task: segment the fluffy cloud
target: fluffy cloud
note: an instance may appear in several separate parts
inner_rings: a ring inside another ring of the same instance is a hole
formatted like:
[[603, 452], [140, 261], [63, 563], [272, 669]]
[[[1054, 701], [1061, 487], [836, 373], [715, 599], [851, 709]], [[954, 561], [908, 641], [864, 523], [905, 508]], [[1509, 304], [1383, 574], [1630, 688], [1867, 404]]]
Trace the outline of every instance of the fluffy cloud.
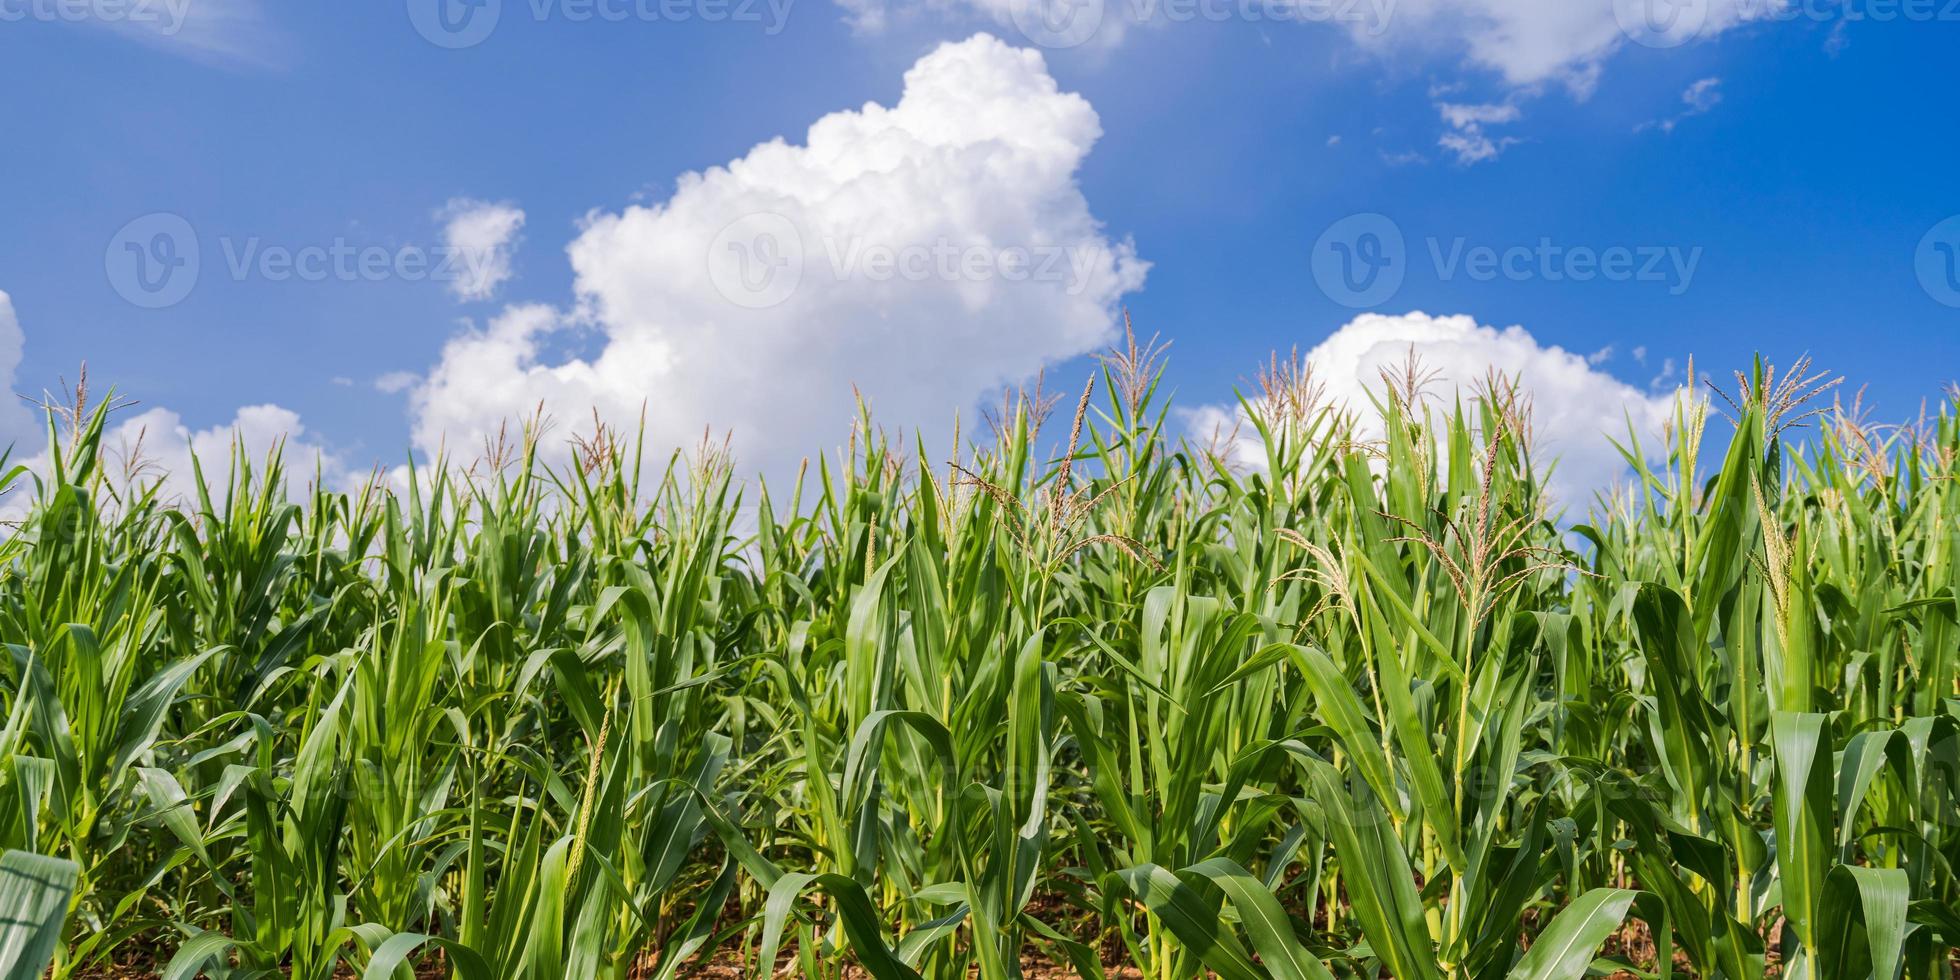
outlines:
[[[1504, 103], [1492, 106], [1441, 106], [1447, 126], [1437, 142], [1461, 164], [1493, 160], [1517, 138], [1486, 134], [1485, 125], [1518, 121], [1518, 103], [1559, 85], [1581, 100], [1590, 96], [1606, 63], [1622, 51], [1680, 46], [1708, 40], [1749, 22], [1787, 19], [1793, 0], [1335, 0], [1196, 0], [1174, 4], [1159, 0], [837, 0], [847, 19], [861, 33], [876, 33], [895, 21], [947, 14], [990, 21], [1038, 46], [1109, 52], [1134, 28], [1191, 29], [1219, 21], [1242, 21], [1266, 25], [1329, 26], [1346, 34], [1359, 49], [1377, 58], [1465, 68], [1470, 79], [1491, 79]], [[1503, 120], [1451, 119], [1450, 109], [1503, 108], [1511, 114]], [[1418, 154], [1382, 152], [1391, 165], [1422, 162]]]
[[[1363, 438], [1379, 438], [1384, 430], [1368, 394], [1381, 392], [1381, 370], [1399, 371], [1413, 351], [1425, 368], [1439, 372], [1428, 391], [1448, 404], [1459, 392], [1467, 401], [1491, 370], [1518, 380], [1532, 399], [1535, 450], [1542, 465], [1557, 460], [1547, 489], [1568, 508], [1582, 512], [1594, 493], [1625, 475], [1628, 467], [1610, 440], [1624, 437], [1630, 422], [1645, 442], [1658, 436], [1673, 404], [1674, 393], [1645, 393], [1599, 370], [1584, 356], [1553, 345], [1541, 345], [1521, 325], [1501, 329], [1478, 324], [1469, 315], [1437, 316], [1414, 312], [1404, 315], [1363, 314], [1333, 333], [1305, 356], [1315, 381], [1323, 385], [1329, 402], [1354, 412]], [[1194, 438], [1202, 442], [1221, 429], [1230, 431], [1235, 410], [1211, 405], [1190, 413]], [[1256, 465], [1261, 455], [1244, 438], [1230, 449], [1239, 462]]]
[[451, 264], [457, 273], [448, 286], [460, 301], [477, 301], [491, 298], [499, 285], [512, 276], [512, 258], [525, 218], [524, 212], [512, 205], [459, 198], [450, 201], [437, 215], [444, 222], [445, 247], [454, 258]]
[[301, 492], [318, 476], [329, 488], [348, 489], [363, 475], [350, 469], [339, 454], [312, 438], [297, 412], [272, 403], [241, 407], [226, 424], [193, 430], [177, 412], [157, 406], [113, 418], [104, 439], [105, 456], [115, 482], [130, 480], [145, 485], [161, 480], [160, 497], [167, 501], [195, 501], [193, 458], [203, 467], [207, 480], [221, 486], [235, 450], [250, 463], [256, 475], [263, 475], [263, 465], [272, 449], [279, 447], [289, 492]]
[[[288, 494], [301, 494], [318, 479], [331, 489], [350, 490], [370, 475], [350, 467], [343, 456], [310, 437], [298, 414], [273, 403], [240, 408], [228, 423], [194, 430], [176, 412], [160, 407], [119, 412], [110, 419], [103, 437], [101, 463], [112, 489], [119, 494], [156, 485], [159, 499], [170, 504], [190, 504], [197, 499], [193, 459], [198, 463], [215, 492], [221, 492], [236, 450], [251, 465], [255, 477], [262, 477], [269, 452], [279, 446]], [[36, 478], [44, 479], [52, 468], [48, 452], [36, 434], [38, 450], [21, 461], [31, 474], [0, 498], [0, 521], [18, 522], [32, 506]]]
[[1379, 50], [1414, 48], [1459, 53], [1471, 66], [1496, 72], [1511, 86], [1528, 86], [1557, 81], [1581, 95], [1589, 94], [1605, 61], [1626, 46], [1672, 47], [1714, 37], [1742, 23], [1777, 16], [1789, 0], [1398, 0], [1387, 30], [1366, 30], [1361, 23], [1351, 24], [1351, 34], [1363, 46]]
[[1441, 56], [1500, 76], [1507, 85], [1520, 88], [1558, 82], [1582, 95], [1590, 93], [1605, 62], [1628, 45], [1667, 48], [1709, 39], [1745, 22], [1776, 18], [1788, 10], [1791, 0], [1360, 0], [1315, 4], [1298, 0], [1208, 0], [1174, 5], [1158, 0], [837, 0], [847, 19], [861, 32], [880, 32], [899, 14], [959, 10], [990, 20], [1036, 44], [1049, 47], [1113, 47], [1134, 26], [1186, 27], [1188, 21], [1238, 20], [1338, 25], [1363, 49], [1383, 55]]
[[[1509, 92], [1504, 104], [1479, 106], [1438, 104], [1448, 128], [1438, 142], [1463, 165], [1495, 159], [1516, 138], [1488, 135], [1485, 126], [1519, 121], [1518, 101], [1536, 95], [1548, 84], [1561, 85], [1579, 99], [1589, 98], [1607, 61], [1624, 49], [1670, 48], [1713, 38], [1742, 24], [1781, 16], [1790, 0], [1398, 0], [1387, 30], [1373, 30], [1352, 22], [1349, 31], [1359, 46], [1385, 57], [1439, 52], [1462, 58], [1469, 68], [1495, 73]], [[1684, 96], [1689, 108], [1682, 116], [1704, 113], [1719, 96], [1708, 79]], [[1480, 118], [1476, 110], [1502, 110], [1503, 118]]]
[[928, 53], [908, 71], [899, 102], [831, 113], [811, 126], [800, 143], [774, 138], [724, 166], [683, 175], [666, 201], [592, 216], [568, 248], [578, 299], [572, 309], [520, 304], [454, 338], [411, 399], [417, 448], [478, 446], [506, 420], [528, 416], [540, 406], [562, 425], [586, 425], [594, 410], [614, 424], [631, 425], [645, 408], [650, 450], [696, 443], [706, 427], [731, 433], [745, 469], [777, 470], [826, 445], [841, 444], [854, 410], [854, 384], [883, 418], [950, 425], [952, 414], [997, 386], [1026, 378], [1049, 363], [1098, 348], [1111, 334], [1120, 296], [1141, 287], [1147, 269], [1130, 244], [1107, 239], [1075, 182], [1077, 168], [1101, 134], [1098, 116], [1085, 99], [1059, 90], [1040, 54], [982, 35]]
[[[259, 471], [268, 451], [280, 444], [290, 487], [301, 489], [318, 474], [330, 487], [347, 488], [364, 475], [350, 469], [341, 455], [310, 437], [298, 414], [274, 404], [242, 407], [227, 424], [200, 430], [191, 429], [177, 413], [161, 407], [122, 410], [110, 418], [102, 445], [104, 467], [117, 488], [161, 481], [160, 495], [167, 500], [195, 499], [193, 456], [202, 464], [209, 479], [222, 481], [235, 444]], [[45, 441], [46, 415], [11, 396], [24, 348], [24, 334], [8, 294], [0, 290], [0, 384], [8, 400], [0, 409], [0, 442], [14, 445], [13, 462], [23, 463], [32, 474], [48, 474], [51, 463]], [[0, 498], [0, 520], [18, 520], [32, 503], [32, 476]]]
[[34, 411], [12, 395], [18, 382], [17, 374], [24, 354], [24, 336], [9, 294], [0, 290], [0, 398], [6, 399], [0, 406], [0, 449], [12, 444], [16, 458], [24, 451], [33, 449], [42, 439], [42, 431], [39, 418]]

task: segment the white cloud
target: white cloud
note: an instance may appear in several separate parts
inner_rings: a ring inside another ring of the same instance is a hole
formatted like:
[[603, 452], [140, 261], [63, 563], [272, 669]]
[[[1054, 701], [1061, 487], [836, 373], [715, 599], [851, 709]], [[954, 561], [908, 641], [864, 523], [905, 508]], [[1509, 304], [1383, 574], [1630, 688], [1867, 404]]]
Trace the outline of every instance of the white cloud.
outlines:
[[[1492, 79], [1508, 100], [1534, 98], [1550, 86], [1561, 86], [1580, 101], [1591, 96], [1607, 63], [1617, 56], [1708, 41], [1744, 24], [1785, 18], [1793, 0], [1358, 0], [1333, 4], [1282, 0], [1196, 0], [1179, 4], [1156, 0], [836, 0], [860, 33], [877, 33], [893, 22], [925, 16], [989, 20], [1041, 46], [1085, 49], [1104, 57], [1135, 27], [1195, 30], [1226, 20], [1256, 21], [1265, 37], [1267, 25], [1293, 20], [1301, 30], [1331, 27], [1347, 35], [1355, 47], [1381, 60], [1414, 62], [1424, 68], [1464, 69], [1472, 79]], [[1517, 138], [1488, 136], [1478, 124], [1444, 131], [1438, 142], [1464, 164], [1493, 160]], [[1455, 78], [1431, 84], [1432, 98], [1472, 87], [1468, 79]], [[1841, 33], [1835, 31], [1827, 49], [1840, 50]], [[1410, 162], [1407, 155], [1388, 162]]]
[[491, 203], [464, 198], [450, 200], [437, 214], [438, 219], [445, 221], [444, 238], [456, 275], [448, 284], [459, 300], [476, 301], [491, 299], [500, 285], [512, 276], [512, 259], [525, 219], [524, 211], [508, 203]]
[[1691, 84], [1683, 93], [1682, 100], [1688, 105], [1690, 113], [1695, 114], [1705, 113], [1721, 100], [1721, 94], [1719, 90], [1720, 77], [1710, 77], [1701, 79]]
[[1644, 123], [1636, 127], [1636, 132], [1657, 127], [1664, 132], [1671, 132], [1682, 120], [1705, 114], [1721, 102], [1723, 96], [1720, 90], [1721, 78], [1708, 76], [1693, 83], [1680, 96], [1685, 108], [1674, 116]]
[[15, 396], [19, 370], [24, 354], [24, 336], [9, 294], [0, 290], [0, 398], [5, 400], [0, 405], [0, 450], [11, 444], [14, 448], [14, 457], [18, 458], [26, 451], [32, 451], [43, 439], [41, 416]]
[[1507, 136], [1492, 137], [1486, 134], [1485, 127], [1513, 123], [1521, 119], [1521, 111], [1515, 103], [1465, 104], [1441, 102], [1437, 104], [1438, 112], [1451, 131], [1438, 138], [1438, 145], [1454, 153], [1459, 163], [1466, 165], [1496, 159], [1505, 148], [1518, 142], [1518, 138]]
[[1522, 116], [1517, 106], [1510, 104], [1471, 104], [1439, 103], [1437, 107], [1444, 121], [1456, 129], [1465, 129], [1490, 124], [1503, 124], [1517, 121]]
[[1847, 29], [1851, 18], [1845, 17], [1837, 20], [1825, 40], [1823, 48], [1830, 57], [1835, 58], [1850, 45]]
[[1382, 56], [1445, 59], [1495, 74], [1514, 89], [1557, 83], [1583, 97], [1591, 93], [1605, 62], [1628, 47], [1671, 47], [1711, 39], [1739, 25], [1775, 17], [1787, 8], [1791, 0], [1358, 0], [1354, 3], [1312, 4], [1281, 0], [1252, 3], [1211, 0], [1173, 5], [1157, 0], [837, 0], [847, 19], [860, 33], [878, 33], [899, 18], [936, 14], [985, 18], [1040, 45], [1104, 48], [1116, 46], [1129, 29], [1143, 25], [1192, 30], [1223, 19], [1256, 19], [1262, 24], [1294, 19], [1304, 28], [1330, 23], [1342, 28], [1360, 48]]
[[103, 28], [164, 51], [206, 63], [234, 67], [272, 68], [284, 63], [291, 48], [284, 34], [268, 23], [263, 0], [152, 0], [140, 4], [124, 0], [70, 0], [62, 17]]
[[1712, 38], [1743, 23], [1770, 17], [1787, 5], [1788, 0], [1398, 0], [1385, 31], [1366, 30], [1357, 22], [1350, 32], [1358, 44], [1385, 54], [1399, 49], [1460, 54], [1470, 66], [1496, 72], [1509, 86], [1522, 87], [1551, 82], [1560, 83], [1581, 97], [1590, 95], [1605, 62], [1628, 46], [1670, 47]]
[[[1536, 341], [1521, 325], [1501, 329], [1478, 324], [1467, 315], [1435, 316], [1414, 312], [1403, 315], [1363, 314], [1334, 332], [1305, 356], [1316, 381], [1324, 385], [1329, 401], [1355, 412], [1362, 438], [1379, 438], [1383, 430], [1368, 393], [1381, 393], [1381, 369], [1399, 370], [1413, 351], [1425, 368], [1440, 372], [1429, 391], [1448, 405], [1459, 392], [1467, 401], [1492, 370], [1517, 380], [1530, 396], [1537, 462], [1542, 466], [1557, 460], [1547, 489], [1570, 510], [1583, 511], [1592, 495], [1626, 474], [1627, 467], [1611, 440], [1624, 438], [1630, 421], [1646, 445], [1657, 437], [1674, 401], [1672, 393], [1646, 393], [1596, 368], [1582, 355]], [[1229, 432], [1236, 408], [1206, 406], [1189, 413], [1194, 438], [1202, 443], [1221, 427]], [[1256, 466], [1261, 454], [1247, 441], [1248, 425], [1233, 450], [1235, 461]]]
[[[235, 448], [250, 465], [255, 480], [263, 478], [269, 451], [280, 446], [286, 492], [297, 496], [318, 480], [331, 489], [350, 490], [369, 475], [352, 468], [344, 456], [311, 437], [297, 413], [273, 403], [242, 407], [228, 423], [193, 430], [178, 413], [163, 407], [122, 409], [110, 418], [102, 439], [100, 464], [113, 490], [121, 495], [156, 485], [159, 500], [170, 505], [191, 505], [197, 500], [195, 458], [214, 494], [222, 494]], [[30, 472], [0, 499], [0, 520], [19, 521], [34, 503], [35, 479], [45, 479], [51, 469], [48, 449], [42, 444], [35, 453], [19, 460]], [[113, 501], [103, 500], [101, 505], [113, 509]]]
[[[318, 474], [330, 486], [346, 489], [363, 476], [349, 467], [343, 456], [311, 438], [297, 413], [272, 403], [240, 408], [228, 423], [199, 430], [192, 430], [175, 411], [159, 407], [130, 406], [110, 416], [101, 447], [104, 470], [117, 487], [161, 481], [160, 496], [167, 501], [195, 500], [194, 456], [203, 464], [208, 481], [223, 483], [235, 439], [259, 475], [268, 450], [283, 443], [283, 461], [290, 489], [303, 489]], [[16, 448], [10, 463], [23, 463], [32, 474], [46, 475], [50, 470], [45, 414], [20, 402], [7, 391], [8, 402], [0, 411], [0, 442], [13, 442]], [[7, 292], [0, 291], [0, 383], [12, 389], [24, 346], [24, 335]], [[0, 519], [19, 520], [32, 503], [34, 481], [30, 475], [0, 498]]]
[[812, 124], [800, 144], [774, 138], [723, 167], [685, 174], [665, 202], [592, 215], [569, 249], [578, 301], [572, 310], [521, 304], [452, 339], [411, 400], [416, 447], [478, 446], [506, 420], [528, 417], [539, 405], [562, 426], [588, 427], [592, 411], [629, 430], [645, 407], [650, 450], [693, 445], [706, 427], [732, 432], [743, 469], [777, 472], [824, 445], [841, 445], [854, 410], [854, 383], [884, 419], [935, 426], [997, 386], [1028, 378], [1047, 364], [1096, 349], [1111, 336], [1120, 296], [1141, 287], [1147, 268], [1129, 243], [1108, 240], [1075, 182], [1075, 172], [1101, 133], [1097, 114], [1081, 96], [1059, 91], [1040, 54], [982, 35], [936, 49], [910, 69], [898, 104], [835, 112]]
[[296, 412], [273, 403], [241, 407], [227, 423], [193, 430], [177, 412], [158, 406], [112, 419], [103, 445], [113, 478], [130, 475], [144, 485], [161, 480], [160, 497], [167, 501], [195, 501], [194, 457], [202, 465], [207, 482], [221, 488], [235, 448], [249, 462], [256, 477], [262, 476], [267, 455], [278, 446], [289, 492], [302, 492], [319, 475], [329, 488], [346, 489], [362, 477], [339, 454], [312, 437]]
[[374, 379], [373, 386], [376, 390], [385, 394], [397, 394], [412, 388], [421, 380], [420, 376], [413, 372], [405, 371], [391, 371], [383, 374]]

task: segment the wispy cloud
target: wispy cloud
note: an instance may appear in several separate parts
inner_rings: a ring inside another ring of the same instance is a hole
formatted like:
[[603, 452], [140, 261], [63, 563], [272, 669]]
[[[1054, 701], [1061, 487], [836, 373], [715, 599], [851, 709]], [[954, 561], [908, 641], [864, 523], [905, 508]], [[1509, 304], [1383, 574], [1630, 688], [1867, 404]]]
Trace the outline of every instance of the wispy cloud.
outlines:
[[131, 3], [126, 0], [81, 0], [80, 5], [69, 8], [75, 15], [66, 19], [114, 32], [167, 53], [216, 66], [236, 68], [279, 68], [290, 62], [292, 46], [286, 35], [269, 22], [263, 0], [154, 0], [150, 3]]
[[375, 378], [372, 385], [377, 391], [387, 394], [395, 394], [406, 391], [416, 385], [421, 380], [421, 376], [413, 372], [405, 371], [392, 371]]
[[1686, 119], [1707, 113], [1722, 101], [1720, 77], [1707, 77], [1693, 83], [1681, 94], [1681, 100], [1685, 107], [1681, 112], [1666, 118], [1645, 122], [1635, 127], [1636, 132], [1657, 128], [1663, 132], [1672, 132], [1678, 123]]
[[1494, 160], [1508, 147], [1521, 141], [1517, 137], [1488, 135], [1486, 127], [1514, 123], [1523, 116], [1516, 103], [1465, 104], [1442, 102], [1436, 106], [1443, 120], [1451, 129], [1439, 138], [1438, 145], [1454, 154], [1458, 163], [1466, 165]]

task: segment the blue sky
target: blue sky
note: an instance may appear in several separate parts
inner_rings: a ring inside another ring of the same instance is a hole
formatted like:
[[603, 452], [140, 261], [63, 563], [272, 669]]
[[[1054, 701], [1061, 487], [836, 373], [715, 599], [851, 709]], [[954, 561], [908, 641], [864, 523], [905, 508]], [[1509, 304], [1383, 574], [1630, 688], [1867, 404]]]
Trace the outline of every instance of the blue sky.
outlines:
[[[0, 112], [0, 279], [24, 338], [12, 386], [36, 393], [88, 361], [90, 373], [193, 433], [234, 425], [241, 407], [275, 404], [318, 446], [355, 470], [438, 444], [548, 395], [553, 413], [574, 416], [590, 385], [601, 407], [644, 401], [650, 413], [757, 430], [760, 461], [828, 432], [795, 416], [836, 411], [857, 373], [906, 375], [870, 385], [880, 410], [948, 418], [989, 385], [1041, 368], [1075, 379], [1122, 307], [1173, 342], [1171, 379], [1186, 407], [1223, 403], [1271, 349], [1313, 350], [1366, 313], [1377, 357], [1409, 312], [1469, 317], [1451, 331], [1417, 331], [1459, 375], [1483, 350], [1525, 351], [1499, 366], [1537, 372], [1554, 346], [1591, 361], [1559, 383], [1617, 413], [1674, 383], [1685, 359], [1726, 374], [1759, 350], [1781, 361], [1802, 353], [1864, 385], [1879, 417], [1906, 418], [1960, 373], [1960, 298], [1926, 260], [1960, 244], [1959, 111], [1952, 92], [1960, 6], [1713, 0], [1700, 35], [1643, 45], [1618, 34], [1611, 0], [1401, 0], [1384, 26], [1272, 22], [1220, 3], [1216, 19], [1136, 18], [1135, 0], [1108, 0], [1100, 30], [1080, 45], [1042, 48], [1017, 26], [1020, 1], [790, 0], [731, 13], [716, 0], [668, 0], [685, 19], [583, 20], [546, 0], [505, 0], [492, 33], [460, 50], [433, 44], [412, 23], [422, 0], [348, 4], [188, 0], [128, 11], [107, 0], [0, 0], [0, 80], [14, 96]], [[745, 336], [744, 302], [722, 316], [674, 281], [674, 256], [726, 245], [713, 232], [776, 195], [796, 196], [804, 241], [841, 233], [898, 250], [952, 237], [954, 246], [1088, 248], [1106, 260], [1088, 289], [984, 288], [937, 273], [901, 283], [809, 283]], [[800, 166], [832, 175], [835, 154], [800, 153], [812, 122], [903, 98], [916, 63], [919, 112], [897, 127], [937, 147], [871, 194], [850, 170], [813, 201], [800, 175], [715, 180], [669, 214], [677, 181], [781, 138]], [[522, 212], [521, 233], [490, 232], [497, 271], [473, 289], [396, 270], [304, 280], [234, 263], [282, 249], [441, 250], [451, 219]], [[124, 228], [157, 212], [180, 216], [195, 236], [199, 275], [182, 299], [160, 309], [128, 301], [111, 280]], [[1340, 263], [1375, 255], [1384, 228], [1402, 238], [1394, 290], [1361, 297], [1340, 286]], [[485, 334], [512, 309], [546, 319], [485, 372], [451, 341]], [[1526, 341], [1459, 343], [1478, 325], [1524, 328]], [[752, 360], [756, 346], [795, 336], [789, 355]], [[1361, 351], [1326, 370], [1354, 374], [1372, 355]], [[939, 219], [909, 226], [893, 217], [944, 208]], [[921, 61], [949, 41], [972, 56]], [[1622, 254], [1630, 266], [1572, 281]], [[1478, 249], [1490, 249], [1497, 269], [1476, 275]], [[1010, 47], [1041, 52], [1032, 69]]]

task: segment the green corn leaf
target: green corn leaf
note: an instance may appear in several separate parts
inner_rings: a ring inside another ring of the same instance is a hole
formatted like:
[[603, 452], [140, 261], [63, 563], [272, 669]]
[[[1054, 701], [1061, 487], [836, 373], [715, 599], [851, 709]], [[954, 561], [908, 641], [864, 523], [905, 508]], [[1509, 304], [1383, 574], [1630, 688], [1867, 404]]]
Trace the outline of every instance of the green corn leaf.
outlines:
[[1595, 888], [1579, 897], [1556, 915], [1509, 974], [1510, 980], [1579, 980], [1587, 975], [1598, 948], [1620, 926], [1640, 892], [1625, 889]]
[[1839, 865], [1829, 871], [1819, 905], [1819, 935], [1813, 956], [1824, 980], [1851, 980], [1864, 977], [1887, 978], [1896, 976], [1903, 960], [1911, 886], [1908, 874], [1902, 870]]
[[1262, 974], [1243, 946], [1227, 929], [1214, 906], [1210, 905], [1173, 873], [1161, 867], [1145, 864], [1117, 872], [1115, 878], [1140, 902], [1165, 923], [1185, 949], [1224, 980], [1260, 980]]
[[1301, 946], [1294, 934], [1293, 922], [1268, 888], [1243, 868], [1229, 860], [1220, 858], [1202, 862], [1178, 873], [1180, 878], [1202, 878], [1224, 892], [1260, 957], [1261, 965], [1277, 980], [1332, 980], [1332, 976], [1318, 959]]
[[79, 870], [73, 862], [11, 849], [0, 856], [0, 909], [6, 913], [0, 923], [0, 976], [13, 980], [31, 980], [42, 975], [59, 947], [70, 901], [76, 888]]

